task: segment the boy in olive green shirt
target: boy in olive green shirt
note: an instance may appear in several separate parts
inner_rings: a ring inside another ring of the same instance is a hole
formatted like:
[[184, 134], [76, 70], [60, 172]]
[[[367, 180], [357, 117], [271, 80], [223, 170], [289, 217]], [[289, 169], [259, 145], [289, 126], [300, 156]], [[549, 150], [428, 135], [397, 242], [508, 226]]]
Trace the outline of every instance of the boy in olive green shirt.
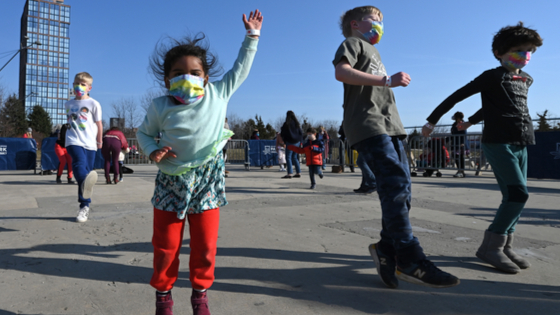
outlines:
[[371, 244], [368, 248], [376, 264], [378, 273], [384, 283], [392, 289], [398, 286], [398, 278], [405, 281], [435, 287], [449, 287], [459, 284], [459, 278], [442, 271], [426, 258], [417, 238], [413, 236], [409, 218], [411, 191], [411, 184], [408, 163], [402, 142], [406, 135], [400, 119], [391, 87], [406, 86], [410, 83], [410, 76], [403, 72], [388, 76], [379, 54], [374, 45], [378, 43], [383, 34], [383, 16], [378, 8], [371, 6], [363, 6], [348, 11], [341, 17], [341, 28], [346, 39], [340, 46], [333, 61], [336, 79], [344, 83], [344, 116], [343, 127], [350, 145], [359, 152], [375, 175], [382, 209], [382, 223], [381, 240], [376, 244]]

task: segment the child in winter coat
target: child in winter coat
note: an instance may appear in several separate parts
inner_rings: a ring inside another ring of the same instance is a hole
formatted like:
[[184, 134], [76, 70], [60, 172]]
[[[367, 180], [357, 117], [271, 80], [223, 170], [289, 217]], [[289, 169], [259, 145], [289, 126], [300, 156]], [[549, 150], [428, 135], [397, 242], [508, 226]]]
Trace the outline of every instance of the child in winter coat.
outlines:
[[322, 180], [323, 174], [321, 170], [321, 166], [323, 165], [322, 152], [324, 152], [324, 145], [322, 141], [317, 139], [316, 135], [317, 131], [313, 128], [309, 128], [307, 131], [307, 140], [301, 148], [291, 145], [288, 146], [288, 149], [293, 151], [299, 154], [306, 154], [306, 164], [308, 167], [311, 181], [311, 185], [310, 189], [316, 189], [315, 174], [317, 174]]

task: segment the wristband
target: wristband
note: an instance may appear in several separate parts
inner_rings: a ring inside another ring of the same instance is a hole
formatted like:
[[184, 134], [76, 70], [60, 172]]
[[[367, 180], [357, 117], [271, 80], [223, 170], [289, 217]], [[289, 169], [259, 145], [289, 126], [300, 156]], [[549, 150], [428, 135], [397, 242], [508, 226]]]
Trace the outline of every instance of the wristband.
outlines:
[[97, 142], [97, 144], [104, 144], [101, 142]]
[[431, 130], [435, 129], [434, 128], [434, 126], [429, 123], [427, 123], [423, 126]]
[[390, 76], [386, 76], [386, 80], [385, 85], [386, 87], [390, 87], [391, 85], [391, 78]]
[[260, 36], [260, 30], [252, 29], [248, 29], [246, 33], [247, 36]]

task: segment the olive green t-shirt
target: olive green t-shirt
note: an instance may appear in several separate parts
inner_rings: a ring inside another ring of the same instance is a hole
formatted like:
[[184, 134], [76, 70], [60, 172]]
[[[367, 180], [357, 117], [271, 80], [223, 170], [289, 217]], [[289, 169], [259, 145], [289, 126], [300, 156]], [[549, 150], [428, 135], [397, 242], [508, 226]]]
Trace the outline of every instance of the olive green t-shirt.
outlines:
[[[361, 141], [378, 135], [385, 134], [402, 138], [406, 137], [406, 133], [401, 122], [395, 101], [394, 95], [391, 88], [376, 86], [361, 86], [344, 84], [344, 116], [343, 127], [351, 147]], [[349, 37], [338, 48], [333, 62], [335, 66], [345, 57], [354, 69], [371, 74], [385, 77], [387, 74], [377, 49], [366, 41], [356, 37]]]

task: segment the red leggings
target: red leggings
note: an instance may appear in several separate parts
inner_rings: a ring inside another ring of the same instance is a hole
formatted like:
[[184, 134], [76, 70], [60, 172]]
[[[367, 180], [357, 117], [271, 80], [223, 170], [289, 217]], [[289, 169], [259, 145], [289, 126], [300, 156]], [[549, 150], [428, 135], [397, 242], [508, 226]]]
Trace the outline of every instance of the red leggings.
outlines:
[[68, 166], [68, 178], [73, 178], [72, 163], [72, 159], [65, 148], [61, 147], [57, 142], [55, 145], [55, 152], [60, 162], [57, 174], [59, 177], [62, 175], [64, 168], [67, 163]]
[[[164, 211], [154, 208], [154, 230], [152, 242], [154, 249], [154, 271], [150, 284], [159, 291], [166, 291], [171, 290], [178, 277], [179, 263], [179, 255], [182, 244], [185, 220], [177, 219], [177, 212]], [[199, 214], [188, 214], [187, 218], [189, 223], [190, 245], [191, 250], [189, 263], [190, 279], [193, 288], [198, 290], [209, 289], [214, 280], [215, 258], [217, 250], [217, 244], [219, 225], [219, 207]]]

